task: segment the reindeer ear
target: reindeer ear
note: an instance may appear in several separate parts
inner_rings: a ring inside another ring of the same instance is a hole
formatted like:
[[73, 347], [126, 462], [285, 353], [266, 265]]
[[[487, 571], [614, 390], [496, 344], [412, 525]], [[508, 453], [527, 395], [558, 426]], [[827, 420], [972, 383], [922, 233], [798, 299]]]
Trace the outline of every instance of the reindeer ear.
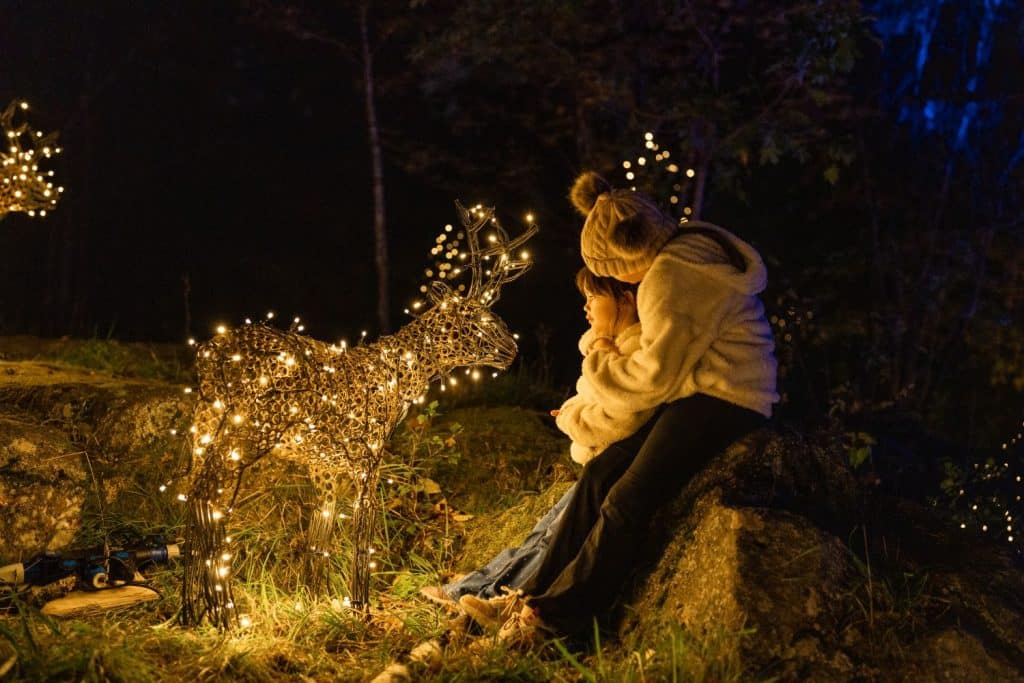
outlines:
[[444, 300], [452, 294], [452, 289], [447, 285], [441, 281], [435, 280], [430, 283], [427, 294], [432, 303], [436, 304]]

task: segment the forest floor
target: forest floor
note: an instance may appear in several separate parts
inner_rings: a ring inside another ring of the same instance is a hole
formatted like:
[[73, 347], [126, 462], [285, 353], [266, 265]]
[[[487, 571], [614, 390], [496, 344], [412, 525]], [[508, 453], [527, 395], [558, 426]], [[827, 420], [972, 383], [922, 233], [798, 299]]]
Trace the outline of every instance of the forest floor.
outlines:
[[[71, 581], [0, 598], [0, 679], [23, 681], [81, 680], [94, 681], [365, 681], [377, 675], [399, 662], [421, 643], [451, 635], [451, 614], [420, 596], [419, 590], [481, 565], [495, 553], [520, 541], [579, 471], [568, 458], [568, 444], [545, 412], [561, 398], [549, 389], [532, 385], [526, 373], [512, 374], [485, 387], [441, 396], [407, 418], [395, 433], [379, 493], [385, 513], [375, 545], [378, 561], [368, 613], [346, 608], [350, 547], [342, 526], [324, 590], [309, 590], [300, 530], [317, 503], [303, 471], [288, 463], [268, 463], [253, 475], [253, 492], [237, 510], [233, 532], [248, 549], [235, 564], [235, 596], [247, 625], [224, 632], [207, 625], [185, 627], [179, 624], [181, 566], [174, 562], [143, 567], [146, 581], [158, 599], [61, 618], [44, 614], [40, 607], [70, 589]], [[186, 349], [68, 340], [34, 344], [30, 338], [0, 339], [0, 485], [0, 522], [5, 538], [0, 564], [24, 560], [39, 550], [92, 547], [105, 541], [122, 546], [158, 535], [170, 542], [183, 538], [183, 507], [172, 494], [194, 399], [182, 391], [191, 380]], [[484, 643], [470, 648], [457, 636], [429, 663], [407, 669], [413, 681], [699, 681], [800, 680], [797, 674], [750, 668], [743, 658], [758, 647], [759, 632], [738, 622], [696, 630], [671, 617], [664, 627], [596, 634], [586, 643], [549, 642], [531, 650], [509, 650], [483, 636], [468, 640]], [[926, 572], [885, 575], [833, 538], [829, 542], [853, 571], [842, 586], [852, 604], [843, 621], [847, 652], [875, 648], [861, 664], [837, 649], [829, 655], [845, 673], [832, 680], [886, 680], [879, 663], [901, 663], [904, 680], [935, 680], [932, 660], [956, 660], [954, 680], [1014, 676], [1012, 661], [1021, 651], [1020, 612], [1010, 613], [1005, 651], [992, 661], [974, 636], [965, 636], [949, 618], [950, 595], [929, 584]], [[753, 519], [746, 511], [717, 504], [706, 517], [733, 509], [741, 513], [725, 537]], [[706, 545], [712, 563], [722, 563], [720, 546]], [[755, 542], [754, 555], [784, 551]], [[72, 523], [57, 513], [61, 504], [76, 513]], [[900, 650], [921, 641], [920, 657]], [[778, 657], [800, 659], [799, 645]], [[767, 517], [769, 526], [755, 534], [764, 537], [779, 523]], [[829, 606], [813, 608], [821, 622]], [[740, 554], [729, 571], [748, 561]], [[928, 631], [930, 618], [943, 629]], [[700, 559], [701, 548], [686, 552]]]

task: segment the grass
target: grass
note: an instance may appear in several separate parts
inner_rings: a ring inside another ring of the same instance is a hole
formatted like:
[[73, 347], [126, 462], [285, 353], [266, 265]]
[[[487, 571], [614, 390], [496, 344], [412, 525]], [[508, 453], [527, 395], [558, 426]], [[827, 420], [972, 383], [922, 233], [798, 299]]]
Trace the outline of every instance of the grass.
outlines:
[[[38, 600], [10, 601], [0, 615], [0, 679], [15, 681], [81, 680], [86, 681], [366, 681], [424, 641], [444, 636], [451, 625], [441, 610], [418, 596], [419, 588], [481, 565], [501, 549], [518, 541], [561, 495], [573, 475], [567, 444], [545, 413], [559, 399], [540, 382], [524, 374], [450, 394], [409, 416], [393, 438], [379, 493], [384, 513], [374, 545], [380, 565], [373, 578], [371, 610], [365, 615], [343, 607], [352, 548], [343, 526], [339, 528], [335, 558], [325, 567], [326, 590], [309, 591], [300, 522], [317, 510], [315, 495], [301, 470], [284, 462], [266, 463], [236, 509], [232, 534], [246, 550], [235, 559], [235, 600], [252, 625], [225, 634], [205, 626], [182, 628], [175, 620], [180, 604], [180, 567], [149, 568], [146, 573], [162, 598], [119, 611], [57, 621], [40, 613]], [[530, 652], [509, 651], [499, 646], [472, 653], [455, 641], [434, 668], [413, 670], [414, 681], [752, 681], [740, 654], [756, 635], [751, 630], [696, 633], [671, 620], [662, 627], [622, 634], [613, 641], [596, 632], [589, 643], [569, 645], [557, 640]], [[861, 576], [843, 602], [850, 607], [844, 623], [866, 658], [883, 663], [943, 608], [928, 592], [927, 573], [906, 573], [898, 560], [876, 552], [864, 533], [863, 552], [852, 553]], [[149, 534], [182, 535], [183, 509], [171, 495], [156, 494], [173, 464], [137, 458], [130, 484], [112, 493], [110, 500], [90, 505], [76, 547], [99, 544], [105, 537], [126, 543]], [[61, 360], [128, 375], [137, 371], [121, 350], [83, 344]], [[502, 405], [510, 396], [519, 407]]]
[[853, 608], [847, 616], [847, 632], [855, 635], [872, 659], [883, 660], [898, 656], [904, 648], [941, 619], [948, 608], [947, 602], [930, 591], [928, 572], [924, 570], [910, 571], [895, 558], [890, 556], [885, 538], [871, 539], [866, 528], [861, 525], [859, 540], [852, 537], [848, 547], [851, 560], [858, 573], [846, 602]]
[[53, 361], [123, 377], [136, 377], [168, 381], [174, 383], [189, 381], [192, 370], [193, 350], [182, 344], [155, 344], [124, 342], [96, 337], [89, 339], [43, 339], [32, 337], [0, 337], [0, 358], [8, 360], [40, 360]]
[[[347, 560], [351, 551], [342, 528], [338, 536], [338, 556], [327, 569], [327, 591], [315, 595], [304, 586], [304, 557], [297, 521], [315, 509], [313, 493], [301, 473], [288, 464], [262, 471], [259, 490], [237, 509], [234, 536], [249, 550], [236, 561], [235, 598], [252, 625], [226, 634], [204, 626], [183, 629], [174, 621], [180, 605], [180, 568], [149, 568], [148, 579], [161, 592], [161, 599], [118, 611], [59, 620], [41, 614], [33, 602], [13, 602], [0, 618], [0, 669], [10, 681], [80, 680], [145, 682], [178, 679], [201, 681], [366, 680], [424, 640], [442, 636], [450, 625], [442, 611], [417, 596], [418, 589], [481, 561], [522, 536], [568, 485], [548, 486], [565, 472], [557, 464], [566, 459], [566, 444], [535, 410], [465, 405], [446, 413], [436, 404], [409, 418], [392, 443], [396, 458], [386, 467], [380, 492], [385, 514], [375, 546], [382, 549], [373, 587], [374, 602], [367, 616], [345, 608], [338, 598], [347, 593]], [[435, 669], [417, 671], [417, 681], [514, 681], [643, 680], [734, 680], [725, 648], [675, 628], [660, 643], [593, 644], [586, 653], [574, 653], [558, 643], [527, 654], [498, 647], [477, 654], [453, 645]], [[182, 532], [182, 508], [171, 497], [154, 494], [166, 474], [141, 469], [133, 483], [93, 516], [78, 540], [83, 544], [99, 543], [104, 535], [125, 540], [159, 532], [174, 537]]]
[[165, 345], [161, 346], [125, 343], [113, 340], [89, 339], [69, 341], [51, 351], [46, 357], [68, 364], [121, 376], [138, 377], [176, 382], [185, 381], [190, 371], [191, 351], [183, 347]]

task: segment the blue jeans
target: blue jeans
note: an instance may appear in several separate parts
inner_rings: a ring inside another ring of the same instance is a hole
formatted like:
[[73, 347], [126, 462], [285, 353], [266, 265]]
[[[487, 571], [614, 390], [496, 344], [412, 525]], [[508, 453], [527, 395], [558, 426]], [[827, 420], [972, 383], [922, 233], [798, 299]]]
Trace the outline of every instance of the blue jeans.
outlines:
[[506, 586], [512, 589], [518, 588], [535, 573], [561, 519], [563, 513], [577, 486], [574, 483], [534, 527], [520, 546], [503, 550], [483, 567], [466, 575], [457, 581], [443, 586], [443, 590], [456, 601], [461, 595], [469, 594], [485, 599], [501, 595], [500, 587]]

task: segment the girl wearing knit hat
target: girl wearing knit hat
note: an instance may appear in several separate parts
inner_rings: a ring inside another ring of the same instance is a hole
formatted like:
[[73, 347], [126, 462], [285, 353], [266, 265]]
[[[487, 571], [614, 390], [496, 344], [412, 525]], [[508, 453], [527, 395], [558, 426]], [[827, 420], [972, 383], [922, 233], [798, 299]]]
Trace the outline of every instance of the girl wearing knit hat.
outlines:
[[586, 265], [594, 274], [638, 284], [637, 305], [641, 331], [639, 350], [624, 356], [612, 351], [609, 330], [594, 329], [582, 373], [601, 405], [612, 412], [631, 413], [654, 409], [656, 414], [635, 434], [610, 446], [586, 464], [557, 530], [535, 574], [522, 586], [521, 598], [504, 605], [509, 616], [498, 636], [508, 642], [531, 641], [541, 629], [568, 635], [582, 631], [608, 610], [633, 566], [633, 558], [655, 512], [674, 497], [694, 474], [728, 445], [763, 424], [778, 400], [773, 338], [759, 295], [766, 285], [766, 268], [755, 248], [720, 227], [699, 221], [679, 225], [639, 191], [612, 188], [602, 177], [588, 171], [577, 179], [569, 197], [586, 218], [581, 235], [581, 250]]

